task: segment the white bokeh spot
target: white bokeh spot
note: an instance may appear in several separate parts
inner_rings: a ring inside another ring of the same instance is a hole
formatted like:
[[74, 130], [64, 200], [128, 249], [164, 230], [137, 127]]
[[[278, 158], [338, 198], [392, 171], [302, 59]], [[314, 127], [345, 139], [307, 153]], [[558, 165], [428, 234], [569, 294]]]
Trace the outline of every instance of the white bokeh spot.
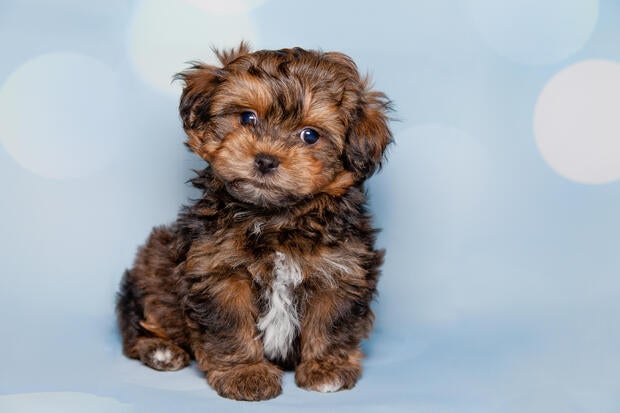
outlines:
[[123, 150], [120, 144], [122, 125], [121, 90], [114, 72], [103, 63], [89, 56], [65, 52], [44, 54], [27, 61], [12, 73], [0, 88], [0, 141], [8, 153], [23, 167], [43, 177], [62, 179], [83, 177], [102, 169]]
[[537, 145], [544, 160], [560, 175], [574, 181], [587, 184], [602, 184], [620, 179], [620, 63], [601, 60], [589, 60], [574, 64], [557, 73], [544, 87], [535, 106], [533, 126]]
[[256, 43], [256, 30], [248, 13], [255, 2], [237, 0], [231, 3], [211, 1], [188, 1], [154, 0], [139, 2], [135, 10], [129, 31], [128, 46], [129, 56], [133, 66], [139, 75], [151, 86], [172, 96], [179, 96], [181, 87], [180, 82], [172, 82], [173, 76], [186, 68], [188, 61], [199, 60], [214, 64], [218, 63], [210, 47], [223, 48], [237, 47], [242, 40]]
[[598, 15], [598, 0], [510, 0], [506, 1], [488, 0], [468, 0], [466, 4], [473, 24], [486, 43], [498, 54], [518, 63], [535, 65], [556, 63], [572, 55], [582, 48], [589, 39], [597, 23]]

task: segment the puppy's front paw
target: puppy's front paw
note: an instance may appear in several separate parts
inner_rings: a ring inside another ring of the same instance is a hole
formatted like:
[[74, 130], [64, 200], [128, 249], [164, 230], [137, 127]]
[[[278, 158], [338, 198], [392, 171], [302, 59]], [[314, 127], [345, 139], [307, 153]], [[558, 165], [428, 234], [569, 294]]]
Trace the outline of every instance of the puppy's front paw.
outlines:
[[361, 367], [358, 362], [323, 360], [310, 360], [301, 363], [296, 369], [295, 374], [295, 379], [298, 386], [308, 390], [316, 391], [324, 393], [350, 389], [354, 387], [361, 374]]
[[281, 394], [282, 390], [280, 380], [282, 372], [275, 366], [267, 362], [260, 363], [247, 365], [248, 364], [238, 365], [228, 369], [208, 371], [206, 376], [209, 383], [220, 396], [236, 400], [253, 401], [258, 401], [271, 399]]

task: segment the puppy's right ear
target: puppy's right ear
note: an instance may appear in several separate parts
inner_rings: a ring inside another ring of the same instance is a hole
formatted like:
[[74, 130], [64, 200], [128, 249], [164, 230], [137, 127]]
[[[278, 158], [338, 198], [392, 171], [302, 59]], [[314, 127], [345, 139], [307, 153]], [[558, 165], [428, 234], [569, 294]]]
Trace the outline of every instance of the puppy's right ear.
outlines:
[[177, 74], [174, 78], [184, 82], [184, 88], [180, 99], [179, 110], [183, 125], [188, 137], [187, 145], [196, 153], [202, 141], [200, 130], [201, 124], [208, 120], [209, 107], [209, 103], [212, 93], [222, 77], [222, 70], [217, 67], [198, 62], [194, 62], [190, 68]]
[[202, 145], [205, 133], [203, 126], [209, 119], [209, 106], [216, 87], [226, 76], [226, 66], [238, 58], [251, 52], [247, 42], [242, 41], [238, 47], [227, 50], [221, 50], [213, 49], [222, 66], [222, 68], [200, 62], [191, 62], [192, 66], [188, 69], [175, 75], [174, 79], [184, 81], [184, 88], [180, 99], [179, 110], [183, 125], [188, 137], [187, 145], [195, 152], [200, 154], [199, 149]]

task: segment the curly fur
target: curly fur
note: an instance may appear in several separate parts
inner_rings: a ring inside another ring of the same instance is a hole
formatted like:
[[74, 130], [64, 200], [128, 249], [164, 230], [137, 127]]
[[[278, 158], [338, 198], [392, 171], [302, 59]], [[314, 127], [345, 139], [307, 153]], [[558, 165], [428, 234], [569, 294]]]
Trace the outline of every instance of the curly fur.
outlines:
[[[202, 191], [202, 197], [181, 211], [175, 224], [155, 228], [144, 246], [140, 248], [133, 268], [124, 274], [116, 308], [125, 354], [159, 370], [175, 370], [188, 364], [191, 356], [206, 374], [207, 381], [221, 396], [241, 400], [265, 400], [281, 394], [281, 369], [295, 369], [297, 385], [315, 391], [335, 391], [353, 387], [361, 374], [360, 341], [371, 332], [374, 317], [370, 305], [375, 293], [383, 252], [374, 249], [375, 235], [365, 204], [364, 182], [381, 164], [385, 149], [391, 140], [387, 116], [389, 102], [383, 94], [370, 90], [368, 79], [360, 77], [353, 61], [343, 54], [291, 49], [251, 52], [245, 43], [237, 49], [218, 53], [222, 67], [197, 63], [177, 77], [186, 83], [179, 106], [189, 148], [209, 163], [191, 183]], [[256, 170], [256, 158], [263, 153], [279, 160], [276, 168], [268, 172]], [[320, 134], [319, 142], [308, 145], [299, 139], [300, 130], [310, 126]], [[251, 110], [259, 121], [249, 125], [240, 121], [240, 114]]]

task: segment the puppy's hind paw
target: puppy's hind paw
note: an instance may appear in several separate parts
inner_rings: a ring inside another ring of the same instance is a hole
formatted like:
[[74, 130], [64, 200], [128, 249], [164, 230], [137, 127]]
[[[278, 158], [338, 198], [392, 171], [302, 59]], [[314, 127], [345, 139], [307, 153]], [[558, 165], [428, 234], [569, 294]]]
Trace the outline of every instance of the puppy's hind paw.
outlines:
[[170, 341], [158, 338], [144, 338], [139, 340], [136, 346], [140, 360], [148, 366], [154, 369], [162, 371], [175, 371], [187, 366], [190, 362], [190, 357], [188, 353]]

